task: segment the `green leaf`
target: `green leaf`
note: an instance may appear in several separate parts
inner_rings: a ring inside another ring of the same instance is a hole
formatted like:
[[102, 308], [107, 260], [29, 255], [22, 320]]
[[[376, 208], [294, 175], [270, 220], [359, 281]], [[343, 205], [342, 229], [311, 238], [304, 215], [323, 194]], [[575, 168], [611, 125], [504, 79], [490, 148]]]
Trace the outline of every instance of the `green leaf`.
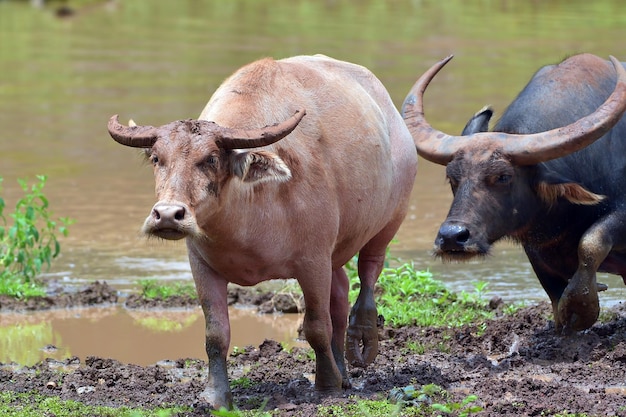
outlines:
[[[39, 295], [44, 293], [39, 283], [35, 278], [42, 270], [44, 266], [50, 267], [52, 259], [60, 255], [61, 245], [57, 238], [57, 233], [64, 236], [68, 235], [67, 225], [74, 223], [72, 219], [66, 218], [54, 219], [49, 210], [49, 201], [42, 192], [47, 179], [46, 175], [39, 175], [36, 182], [31, 187], [25, 179], [18, 179], [18, 183], [24, 192], [23, 197], [18, 200], [15, 206], [15, 210], [4, 217], [5, 200], [0, 197], [0, 226], [7, 224], [7, 217], [13, 220], [13, 224], [8, 227], [0, 227], [0, 263], [4, 268], [0, 273], [0, 293], [18, 297], [24, 296]], [[57, 228], [58, 222], [62, 225]], [[3, 182], [0, 176], [0, 184]]]

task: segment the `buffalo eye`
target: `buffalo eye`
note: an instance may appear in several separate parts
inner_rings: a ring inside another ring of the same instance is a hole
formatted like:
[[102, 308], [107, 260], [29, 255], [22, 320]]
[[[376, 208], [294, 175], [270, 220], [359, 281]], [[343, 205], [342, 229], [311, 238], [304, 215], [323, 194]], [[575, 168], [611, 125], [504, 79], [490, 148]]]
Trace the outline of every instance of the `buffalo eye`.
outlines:
[[215, 170], [218, 166], [219, 159], [217, 155], [214, 154], [209, 156], [198, 166], [202, 169], [211, 169]]
[[494, 185], [508, 185], [511, 183], [512, 179], [512, 175], [506, 174], [502, 174], [494, 176], [493, 180]]

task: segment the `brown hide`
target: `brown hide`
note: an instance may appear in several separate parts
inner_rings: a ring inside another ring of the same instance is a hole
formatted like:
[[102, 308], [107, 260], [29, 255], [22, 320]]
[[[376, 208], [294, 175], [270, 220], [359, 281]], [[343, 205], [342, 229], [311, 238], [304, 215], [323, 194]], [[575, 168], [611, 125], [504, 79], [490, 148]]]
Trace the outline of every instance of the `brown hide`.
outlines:
[[288, 278], [294, 273], [284, 266], [306, 252], [308, 257], [331, 256], [333, 269], [345, 264], [360, 248], [402, 210], [415, 173], [414, 147], [405, 128], [384, 88], [373, 75], [361, 67], [319, 56], [315, 57], [297, 57], [279, 61], [267, 59], [248, 65], [229, 78], [215, 93], [199, 117], [229, 127], [254, 128], [286, 119], [298, 108], [306, 108], [307, 114], [293, 133], [275, 145], [263, 149], [278, 156], [290, 169], [292, 178], [284, 183], [271, 182], [258, 186], [250, 185], [232, 177], [225, 180], [219, 191], [219, 199], [204, 205], [196, 216], [205, 220], [198, 223], [211, 242], [228, 240], [228, 251], [238, 262], [227, 264], [223, 255], [226, 247], [216, 244], [202, 249], [210, 262], [225, 275], [242, 284], [257, 282], [268, 278], [265, 273], [248, 274], [238, 279], [240, 267], [235, 272], [230, 265], [252, 264], [249, 269], [254, 270], [259, 261], [249, 262], [235, 248], [251, 247], [263, 264], [277, 264], [273, 278]]
[[[411, 135], [381, 82], [366, 68], [319, 55], [294, 57], [277, 61], [267, 58], [243, 67], [225, 81], [213, 95], [197, 121], [177, 122], [147, 132], [157, 135], [153, 142], [140, 141], [140, 145], [155, 143], [148, 152], [154, 168], [158, 201], [144, 224], [144, 233], [171, 239], [186, 238], [191, 268], [206, 320], [206, 343], [209, 360], [209, 383], [202, 397], [215, 407], [232, 405], [226, 370], [226, 355], [230, 340], [226, 294], [226, 283], [251, 285], [270, 279], [296, 278], [302, 288], [306, 304], [304, 333], [316, 353], [316, 389], [333, 392], [349, 385], [344, 358], [348, 312], [348, 280], [342, 266], [359, 252], [358, 266], [362, 289], [349, 317], [347, 352], [350, 362], [361, 367], [372, 361], [377, 353], [376, 311], [372, 290], [383, 266], [386, 248], [405, 217], [417, 167], [417, 155]], [[196, 125], [212, 121], [222, 129], [253, 130], [289, 120], [299, 108], [307, 112], [291, 133], [274, 144], [257, 149], [224, 149], [216, 138], [200, 132]]]

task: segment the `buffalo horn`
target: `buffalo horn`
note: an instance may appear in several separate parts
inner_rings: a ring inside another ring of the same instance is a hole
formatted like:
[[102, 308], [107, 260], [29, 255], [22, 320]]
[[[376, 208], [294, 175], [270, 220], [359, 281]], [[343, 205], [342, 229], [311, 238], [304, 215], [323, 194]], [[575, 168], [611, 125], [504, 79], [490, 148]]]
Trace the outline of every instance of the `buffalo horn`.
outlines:
[[126, 146], [142, 148], [149, 148], [153, 146], [157, 139], [157, 129], [152, 126], [136, 126], [133, 121], [133, 126], [127, 126], [123, 125], [119, 122], [118, 115], [113, 115], [108, 122], [108, 129], [109, 133], [114, 140], [119, 143]]
[[215, 140], [222, 149], [242, 149], [266, 146], [274, 143], [285, 137], [294, 130], [306, 113], [305, 109], [298, 109], [295, 114], [283, 122], [257, 129], [240, 129], [220, 127], [215, 134], [219, 137]]
[[567, 126], [534, 134], [509, 134], [497, 132], [482, 132], [467, 136], [452, 136], [432, 128], [425, 119], [423, 108], [423, 95], [428, 85], [437, 73], [453, 56], [449, 56], [435, 64], [419, 78], [407, 96], [402, 109], [405, 121], [413, 137], [419, 154], [426, 159], [437, 164], [447, 165], [458, 151], [465, 149], [488, 149], [499, 150], [508, 156], [517, 165], [531, 165], [558, 158], [582, 149], [601, 137], [617, 123], [626, 109], [626, 71], [619, 61], [611, 55], [610, 59], [618, 75], [617, 83], [613, 92], [603, 104], [594, 112]]

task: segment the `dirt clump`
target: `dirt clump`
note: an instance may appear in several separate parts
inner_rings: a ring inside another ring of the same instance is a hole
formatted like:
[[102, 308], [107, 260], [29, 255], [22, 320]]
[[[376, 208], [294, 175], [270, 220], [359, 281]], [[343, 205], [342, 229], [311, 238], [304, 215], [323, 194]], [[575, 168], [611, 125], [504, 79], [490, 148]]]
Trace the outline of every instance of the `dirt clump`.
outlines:
[[[249, 288], [232, 285], [228, 287], [227, 302], [229, 306], [235, 305], [252, 306], [256, 307], [257, 311], [262, 314], [283, 313], [297, 313], [303, 311], [304, 303], [302, 295], [289, 292], [277, 292], [260, 290], [256, 288]], [[129, 309], [149, 309], [192, 308], [199, 306], [199, 302], [197, 298], [189, 295], [176, 295], [165, 298], [146, 298], [139, 294], [129, 294], [124, 303], [124, 306]]]
[[5, 295], [0, 295], [0, 313], [5, 312], [17, 312], [36, 311], [52, 309], [110, 305], [118, 303], [118, 292], [105, 282], [96, 281], [74, 291], [68, 291], [68, 287], [55, 284], [51, 286], [51, 290], [48, 295], [31, 297], [26, 299], [13, 297]]
[[[501, 314], [482, 325], [470, 325], [457, 328], [443, 328], [408, 326], [399, 328], [383, 327], [379, 331], [380, 344], [378, 357], [368, 369], [348, 368], [353, 387], [336, 396], [323, 396], [316, 393], [313, 386], [315, 363], [308, 349], [294, 348], [287, 353], [277, 341], [267, 340], [259, 346], [247, 346], [229, 357], [229, 369], [236, 406], [240, 409], [275, 409], [278, 416], [316, 416], [318, 406], [351, 403], [364, 399], [385, 399], [394, 389], [436, 384], [449, 392], [448, 403], [459, 403], [470, 394], [478, 396], [474, 404], [482, 407], [481, 416], [535, 416], [562, 413], [584, 413], [588, 416], [626, 416], [626, 309], [619, 305], [603, 313], [604, 318], [590, 329], [570, 336], [557, 335], [550, 319], [551, 309], [547, 302], [521, 309], [513, 314]], [[144, 367], [99, 357], [88, 357], [84, 359], [47, 360], [28, 368], [10, 364], [0, 365], [0, 391], [37, 392], [94, 405], [156, 407], [166, 404], [191, 406], [193, 410], [183, 415], [193, 417], [207, 414], [207, 407], [197, 399], [206, 384], [207, 362], [197, 358], [165, 358], [159, 363]], [[242, 302], [251, 294], [232, 294], [232, 302]], [[272, 295], [259, 296], [258, 305], [266, 304]], [[101, 299], [94, 291], [89, 299]]]

